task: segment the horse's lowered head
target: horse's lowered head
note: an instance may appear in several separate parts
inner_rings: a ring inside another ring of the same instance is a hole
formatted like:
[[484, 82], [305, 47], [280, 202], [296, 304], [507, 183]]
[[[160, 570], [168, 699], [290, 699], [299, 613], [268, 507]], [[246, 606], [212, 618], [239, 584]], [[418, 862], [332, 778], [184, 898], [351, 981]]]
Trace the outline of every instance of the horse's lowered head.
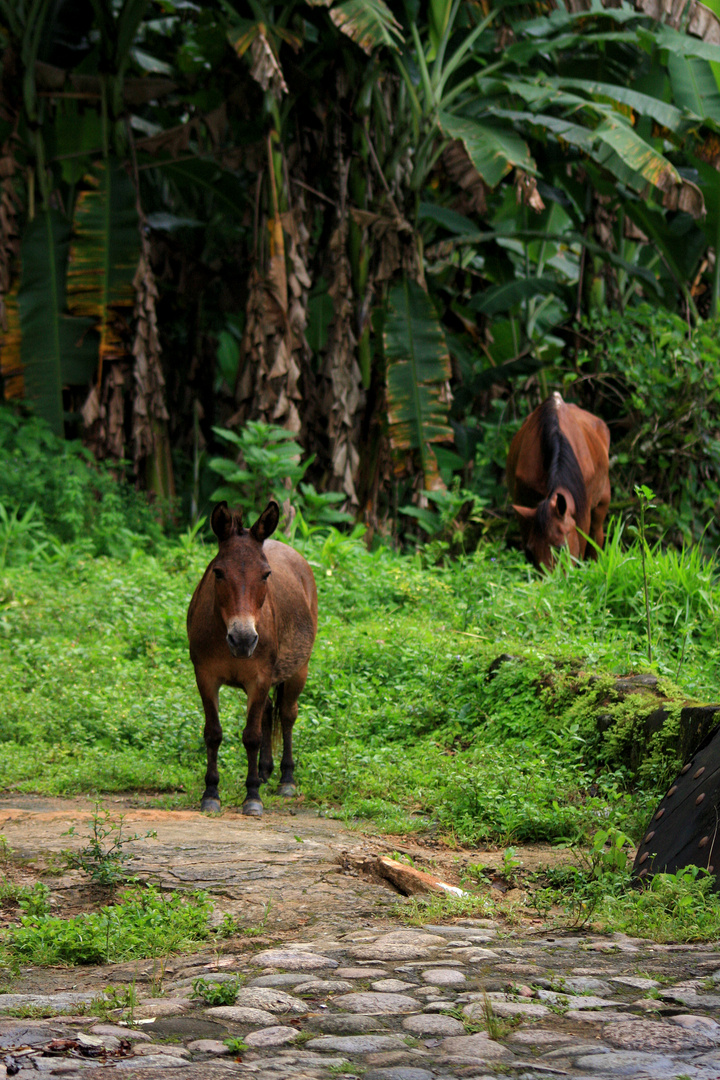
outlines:
[[250, 529], [243, 528], [241, 511], [229, 511], [227, 503], [223, 501], [215, 506], [211, 516], [211, 526], [218, 539], [219, 547], [217, 555], [210, 565], [209, 570], [214, 581], [215, 610], [225, 626], [227, 646], [234, 658], [251, 658], [259, 639], [257, 622], [266, 597], [271, 569], [263, 549], [263, 543], [276, 529], [279, 519], [279, 506], [272, 500]]
[[581, 548], [575, 517], [576, 511], [575, 500], [568, 490], [559, 488], [533, 508], [517, 505], [512, 506], [518, 516], [526, 557], [537, 569], [544, 567], [551, 571], [555, 563], [555, 551], [567, 545], [572, 558], [580, 558]]

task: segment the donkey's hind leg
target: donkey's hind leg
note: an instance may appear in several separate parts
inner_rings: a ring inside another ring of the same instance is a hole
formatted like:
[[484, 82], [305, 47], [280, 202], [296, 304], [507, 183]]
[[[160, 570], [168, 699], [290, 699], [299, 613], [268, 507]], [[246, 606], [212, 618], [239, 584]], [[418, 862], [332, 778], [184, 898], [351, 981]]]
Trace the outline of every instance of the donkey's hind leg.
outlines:
[[292, 751], [292, 740], [293, 726], [298, 714], [298, 699], [307, 679], [308, 665], [306, 664], [278, 688], [279, 694], [279, 711], [283, 740], [283, 753], [281, 761], [281, 773], [278, 794], [287, 797], [296, 795], [296, 788], [294, 780], [294, 763]]
[[267, 782], [272, 773], [274, 765], [272, 751], [273, 713], [272, 704], [269, 698], [266, 703], [262, 721], [262, 739], [259, 760], [259, 775], [261, 783]]

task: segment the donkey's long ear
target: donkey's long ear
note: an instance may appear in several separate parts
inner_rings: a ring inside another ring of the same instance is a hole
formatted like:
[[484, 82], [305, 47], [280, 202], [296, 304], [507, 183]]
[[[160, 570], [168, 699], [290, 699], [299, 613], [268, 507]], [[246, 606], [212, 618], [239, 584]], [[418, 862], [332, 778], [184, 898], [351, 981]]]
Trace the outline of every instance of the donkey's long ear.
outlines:
[[239, 533], [242, 528], [242, 514], [238, 511], [231, 512], [226, 501], [222, 501], [216, 505], [212, 512], [211, 519], [211, 526], [220, 543], [226, 540], [234, 533]]
[[520, 519], [530, 520], [535, 518], [537, 514], [537, 508], [530, 508], [523, 506], [512, 504], [512, 508]]
[[279, 521], [279, 505], [274, 501], [270, 501], [268, 505], [259, 518], [251, 528], [250, 531], [255, 540], [262, 544], [276, 529]]

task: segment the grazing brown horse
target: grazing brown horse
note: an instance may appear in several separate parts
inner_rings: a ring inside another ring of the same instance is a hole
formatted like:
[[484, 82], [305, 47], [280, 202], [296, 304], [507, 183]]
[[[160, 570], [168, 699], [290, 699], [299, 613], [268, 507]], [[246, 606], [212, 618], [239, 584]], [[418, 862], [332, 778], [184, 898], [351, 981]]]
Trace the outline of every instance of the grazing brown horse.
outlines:
[[506, 469], [506, 480], [520, 524], [526, 556], [537, 567], [553, 568], [555, 558], [554, 551], [566, 545], [574, 558], [595, 557], [595, 548], [586, 542], [585, 533], [601, 548], [604, 538], [603, 525], [610, 501], [609, 466], [609, 431], [604, 421], [572, 404], [566, 404], [558, 393], [554, 393], [529, 415], [511, 442]]
[[[219, 503], [212, 512], [211, 525], [219, 543], [218, 553], [207, 568], [191, 599], [187, 620], [190, 653], [205, 714], [204, 736], [207, 752], [206, 786], [201, 804], [202, 811], [219, 812], [217, 754], [223, 737], [218, 712], [219, 689], [223, 685], [243, 688], [247, 696], [247, 721], [242, 735], [249, 765], [242, 813], [261, 817], [263, 808], [258, 786], [269, 778], [273, 768], [272, 749], [273, 710], [279, 716], [283, 740], [279, 793], [288, 797], [295, 793], [292, 750], [292, 728], [298, 712], [298, 698], [305, 684], [317, 626], [317, 591], [312, 571], [305, 559], [288, 545], [268, 539], [278, 525], [279, 505], [272, 500], [250, 529], [243, 528], [241, 512], [229, 510], [226, 502]], [[271, 687], [276, 686], [275, 711], [268, 697]]]

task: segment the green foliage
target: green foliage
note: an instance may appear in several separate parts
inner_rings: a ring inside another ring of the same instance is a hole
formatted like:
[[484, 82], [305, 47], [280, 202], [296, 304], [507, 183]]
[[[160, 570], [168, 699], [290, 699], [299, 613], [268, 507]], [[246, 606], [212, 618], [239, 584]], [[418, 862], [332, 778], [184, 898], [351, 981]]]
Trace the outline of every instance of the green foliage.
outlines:
[[[123, 869], [124, 864], [133, 858], [132, 854], [124, 850], [124, 846], [139, 839], [155, 837], [156, 833], [149, 829], [142, 838], [139, 834], [123, 835], [123, 818], [113, 819], [111, 811], [97, 802], [91, 818], [87, 845], [78, 852], [65, 852], [69, 865], [83, 870], [94, 884], [106, 887], [114, 888], [126, 879]], [[75, 835], [75, 826], [71, 827], [64, 835]]]
[[192, 948], [209, 936], [208, 919], [212, 906], [207, 894], [200, 892], [186, 894], [174, 893], [166, 897], [155, 887], [130, 889], [115, 905], [101, 908], [99, 912], [64, 919], [46, 914], [22, 915], [19, 926], [10, 926], [0, 934], [0, 942], [16, 960], [39, 965], [120, 962], [138, 957], [153, 957]]
[[336, 504], [345, 502], [345, 496], [335, 492], [318, 493], [312, 485], [301, 482], [313, 458], [302, 459], [302, 448], [294, 439], [292, 433], [282, 427], [257, 421], [248, 421], [239, 432], [221, 428], [214, 429], [216, 435], [235, 449], [237, 459], [214, 458], [209, 461], [209, 468], [222, 477], [225, 483], [213, 491], [211, 500], [228, 500], [231, 506], [241, 508], [248, 519], [272, 497], [282, 506], [286, 501], [291, 504], [299, 519], [293, 530], [299, 525], [307, 528], [351, 521], [351, 515], [336, 508]]
[[196, 978], [193, 983], [193, 995], [201, 999], [207, 1006], [233, 1005], [236, 1000], [240, 984], [240, 980], [236, 978], [223, 981], [209, 982], [203, 978]]
[[0, 567], [38, 557], [67, 560], [71, 553], [58, 547], [59, 542], [72, 544], [72, 557], [85, 553], [127, 557], [133, 549], [146, 547], [161, 538], [162, 530], [146, 499], [107, 466], [95, 462], [91, 454], [78, 443], [57, 438], [43, 420], [22, 415], [7, 406], [0, 405]]
[[632, 497], [635, 487], [645, 485], [654, 493], [655, 506], [647, 521], [660, 523], [662, 537], [689, 544], [703, 541], [708, 548], [716, 547], [720, 539], [716, 508], [720, 497], [720, 439], [717, 434], [720, 423], [720, 343], [716, 323], [710, 321], [691, 328], [683, 318], [644, 303], [620, 313], [610, 311], [587, 320], [584, 329], [594, 345], [578, 357], [577, 372], [590, 388], [595, 410], [609, 419], [613, 435], [611, 475], [614, 502]]

